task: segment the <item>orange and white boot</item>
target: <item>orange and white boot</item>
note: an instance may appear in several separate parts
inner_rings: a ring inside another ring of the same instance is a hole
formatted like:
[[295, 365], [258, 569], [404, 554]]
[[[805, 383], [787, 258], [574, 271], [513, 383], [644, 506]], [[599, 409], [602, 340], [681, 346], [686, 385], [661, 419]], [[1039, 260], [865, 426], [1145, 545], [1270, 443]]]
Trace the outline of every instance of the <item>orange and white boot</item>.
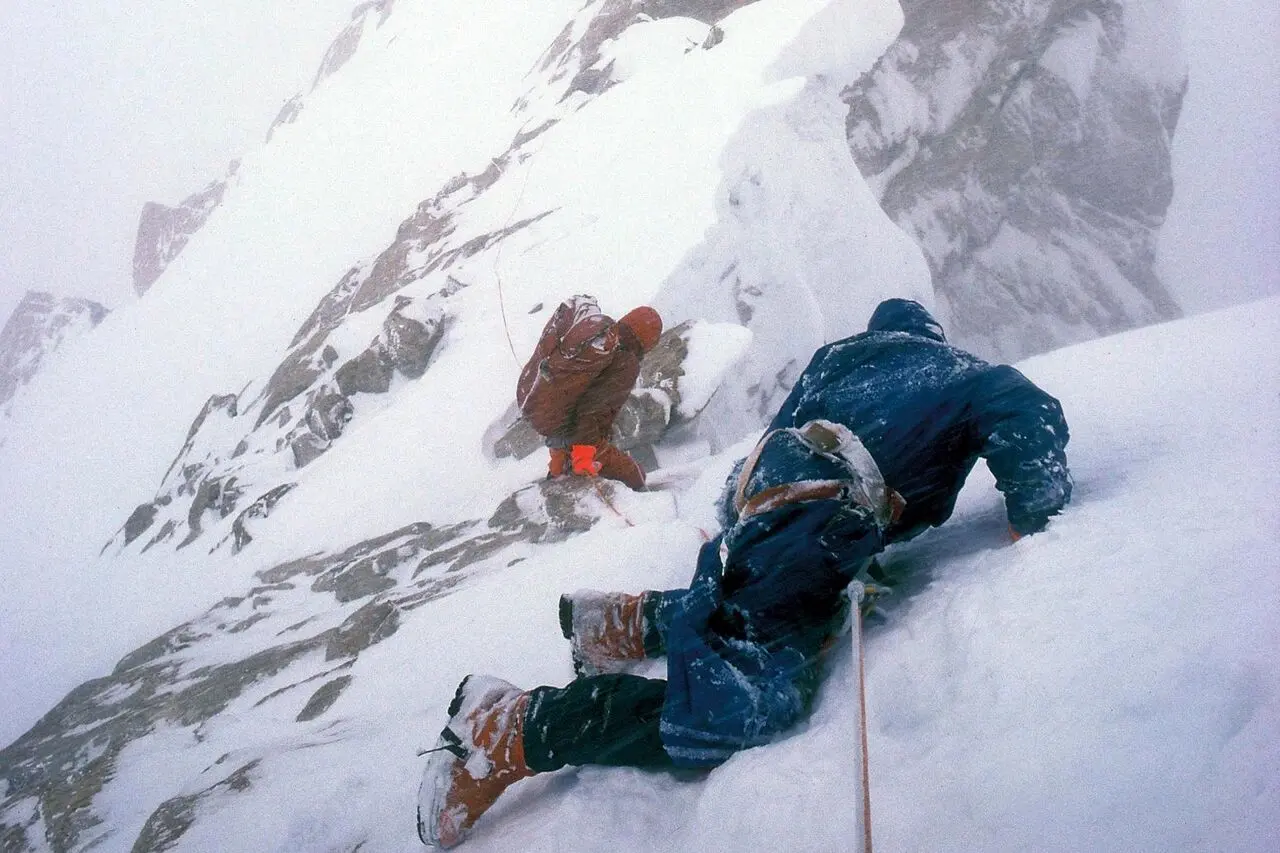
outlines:
[[644, 594], [637, 595], [589, 590], [581, 590], [559, 597], [559, 619], [563, 636], [570, 640], [575, 670], [578, 675], [587, 676], [624, 671], [627, 665], [648, 658], [645, 645], [646, 621], [644, 610]]
[[474, 824], [510, 785], [535, 774], [525, 763], [523, 738], [524, 718], [530, 695], [496, 677], [471, 675], [461, 682], [448, 709], [450, 717], [438, 740], [425, 772], [419, 792], [418, 827], [420, 839], [429, 847], [450, 849], [464, 841]]

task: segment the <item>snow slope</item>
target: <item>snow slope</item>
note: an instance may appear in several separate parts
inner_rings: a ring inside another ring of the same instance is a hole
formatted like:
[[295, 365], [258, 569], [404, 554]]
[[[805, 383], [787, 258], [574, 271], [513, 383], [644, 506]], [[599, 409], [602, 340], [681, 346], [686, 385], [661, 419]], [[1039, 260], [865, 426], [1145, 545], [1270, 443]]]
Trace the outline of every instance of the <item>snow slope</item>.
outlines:
[[[269, 571], [421, 521], [442, 525], [488, 517], [512, 491], [538, 478], [542, 460], [488, 460], [479, 437], [507, 406], [522, 352], [562, 295], [591, 289], [612, 312], [651, 300], [668, 318], [748, 324], [753, 347], [708, 409], [700, 432], [662, 448], [661, 492], [616, 495], [617, 514], [596, 503], [596, 526], [561, 543], [510, 542], [398, 617], [398, 628], [348, 659], [311, 647], [269, 666], [196, 723], [163, 708], [115, 754], [88, 737], [76, 770], [107, 756], [112, 770], [84, 799], [96, 820], [52, 822], [50, 802], [4, 800], [3, 822], [101, 851], [161, 848], [195, 851], [413, 851], [416, 781], [458, 678], [487, 671], [527, 686], [565, 683], [572, 671], [555, 619], [555, 595], [581, 586], [638, 589], [684, 582], [724, 476], [816, 344], [859, 330], [880, 297], [929, 297], [927, 272], [916, 248], [885, 219], [849, 159], [838, 92], [893, 40], [901, 14], [888, 0], [759, 0], [722, 20], [723, 42], [692, 18], [639, 22], [600, 48], [619, 84], [595, 96], [560, 97], [542, 62], [567, 20], [578, 37], [590, 18], [577, 0], [541, 0], [493, 9], [425, 0], [399, 0], [386, 23], [367, 29], [359, 51], [262, 150], [248, 153], [223, 204], [143, 300], [113, 315], [25, 389], [0, 451], [0, 545], [6, 586], [0, 626], [0, 743], [16, 739], [69, 690], [186, 619], [209, 635], [172, 659], [187, 670], [234, 668], [279, 639], [346, 624], [353, 606], [302, 583], [241, 599]], [[979, 470], [948, 526], [893, 552], [887, 563], [902, 585], [867, 638], [874, 829], [880, 850], [1264, 850], [1280, 828], [1280, 682], [1268, 658], [1277, 645], [1279, 404], [1275, 385], [1280, 302], [1274, 300], [1061, 350], [1021, 365], [1065, 404], [1077, 501], [1045, 534], [1008, 545], [998, 496]], [[425, 376], [366, 401], [335, 447], [311, 465], [241, 555], [198, 548], [99, 555], [102, 546], [161, 480], [193, 418], [212, 394], [256, 394], [313, 308], [348, 270], [383, 251], [407, 216], [457, 173], [482, 174], [516, 136], [554, 119], [458, 216], [459, 240], [545, 212], [538, 222], [405, 289], [416, 297], [459, 279], [455, 325]], [[848, 850], [854, 812], [841, 779], [852, 769], [850, 654], [839, 651], [811, 722], [775, 745], [743, 754], [705, 778], [588, 768], [526, 781], [496, 808], [467, 850]], [[456, 85], [467, 68], [485, 68], [484, 86]], [[311, 702], [330, 684], [339, 685], [323, 709]]]
[[[1000, 499], [983, 467], [973, 474], [950, 523], [888, 553], [885, 566], [900, 583], [866, 636], [872, 807], [876, 850], [989, 851], [1267, 851], [1280, 827], [1280, 679], [1270, 659], [1280, 637], [1277, 515], [1280, 406], [1274, 390], [1280, 299], [1074, 346], [1021, 364], [1022, 370], [1061, 399], [1072, 427], [1069, 457], [1078, 486], [1073, 504], [1040, 535], [1009, 544]], [[723, 476], [749, 441], [685, 468], [677, 491], [618, 495], [616, 516], [600, 507], [597, 526], [558, 545], [518, 547], [451, 592], [404, 616], [398, 630], [343, 668], [351, 684], [323, 714], [299, 723], [307, 692], [287, 689], [298, 672], [256, 685], [195, 728], [171, 721], [128, 746], [95, 806], [110, 831], [95, 850], [129, 850], [136, 835], [158, 838], [157, 818], [186, 798], [192, 823], [174, 849], [193, 851], [413, 851], [415, 786], [456, 681], [468, 671], [494, 673], [527, 687], [571, 678], [568, 649], [556, 625], [556, 594], [584, 586], [635, 590], [680, 583], [689, 571]], [[841, 645], [828, 662], [828, 675], [811, 719], [775, 744], [740, 754], [707, 776], [601, 768], [568, 769], [520, 783], [487, 816], [465, 848], [472, 851], [837, 851], [851, 849], [856, 805], [851, 799], [854, 678], [849, 648]], [[231, 659], [254, 641], [250, 632], [224, 635], [212, 653]], [[308, 601], [274, 615], [283, 622], [326, 617]], [[296, 665], [316, 683], [327, 666], [313, 657]]]
[[[615, 41], [626, 80], [592, 100], [561, 96], [543, 63], [566, 21], [579, 36], [597, 9], [568, 0], [497, 7], [401, 0], [383, 25], [367, 29], [356, 56], [312, 93], [298, 119], [244, 159], [220, 206], [145, 297], [63, 351], [15, 407], [0, 459], [8, 499], [0, 508], [0, 546], [19, 619], [7, 620], [0, 632], [12, 702], [0, 739], [15, 737], [66, 691], [173, 624], [200, 612], [261, 569], [320, 548], [338, 548], [424, 518], [436, 523], [471, 517], [475, 505], [531, 479], [539, 463], [494, 467], [477, 461], [480, 435], [507, 408], [521, 362], [512, 353], [531, 347], [546, 317], [530, 311], [586, 289], [613, 313], [652, 300], [671, 326], [687, 318], [739, 323], [749, 310], [755, 342], [732, 387], [713, 400], [711, 441], [735, 441], [777, 402], [816, 345], [854, 330], [881, 298], [899, 294], [928, 300], [928, 273], [914, 245], [883, 216], [846, 153], [839, 87], [873, 62], [895, 33], [901, 14], [892, 1], [769, 0], [748, 4], [720, 23], [726, 38], [710, 50], [690, 50], [690, 32], [705, 40], [711, 28], [684, 17], [637, 23]], [[338, 447], [302, 472], [298, 487], [267, 521], [258, 551], [232, 561], [166, 550], [123, 561], [100, 560], [99, 552], [139, 504], [153, 496], [198, 411], [213, 394], [257, 395], [311, 311], [350, 268], [376, 257], [419, 203], [459, 173], [481, 174], [516, 135], [558, 121], [460, 215], [459, 240], [551, 212], [534, 225], [406, 288], [411, 295], [431, 293], [456, 279], [471, 286], [457, 296], [459, 320], [428, 374], [360, 412]]]

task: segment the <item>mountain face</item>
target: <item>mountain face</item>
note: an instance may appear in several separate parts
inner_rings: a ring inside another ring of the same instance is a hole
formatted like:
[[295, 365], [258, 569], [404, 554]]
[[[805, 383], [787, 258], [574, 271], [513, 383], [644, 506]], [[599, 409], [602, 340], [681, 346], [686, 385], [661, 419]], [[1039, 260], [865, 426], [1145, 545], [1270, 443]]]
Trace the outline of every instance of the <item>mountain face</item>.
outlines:
[[[468, 645], [456, 636], [493, 613], [481, 593], [554, 600], [553, 585], [675, 584], [713, 522], [706, 511], [729, 466], [787, 393], [817, 345], [861, 330], [879, 299], [902, 295], [935, 304], [952, 338], [990, 354], [1021, 355], [1178, 313], [1150, 270], [1150, 252], [1169, 194], [1168, 151], [1184, 80], [1144, 68], [1129, 3], [1056, 0], [954, 4], [877, 0], [551, 0], [499, 9], [381, 0], [360, 5], [323, 59], [313, 87], [284, 106], [261, 151], [247, 152], [241, 168], [175, 207], [148, 206], [139, 229], [134, 282], [145, 298], [99, 331], [94, 372], [60, 376], [72, 402], [45, 400], [9, 463], [67, 519], [47, 529], [91, 539], [98, 592], [54, 608], [69, 626], [140, 594], [141, 577], [201, 591], [138, 644], [116, 649], [109, 631], [80, 644], [115, 658], [74, 689], [0, 754], [0, 845], [5, 850], [403, 850], [406, 801], [421, 747], [473, 650], [521, 629], [505, 624]], [[608, 482], [544, 481], [540, 445], [509, 406], [519, 363], [560, 298], [586, 290], [615, 314], [646, 301], [669, 321], [614, 436], [653, 470], [654, 492], [637, 496]], [[39, 451], [65, 453], [37, 427], [66, 422], [62, 406], [96, 412], [107, 425], [70, 441], [88, 461], [45, 482]], [[587, 536], [631, 530], [661, 568], [620, 577]], [[61, 571], [75, 584], [83, 564], [41, 565], [39, 539], [25, 554], [24, 572]], [[287, 828], [256, 826], [274, 808], [293, 816]], [[530, 663], [531, 677], [559, 679], [562, 670]], [[53, 643], [69, 631], [30, 622]]]
[[[1180, 309], [1153, 271], [1156, 239], [1172, 195], [1170, 147], [1187, 84], [1175, 39], [1153, 45], [1144, 4], [1114, 0], [983, 1], [963, 5], [905, 0], [902, 33], [872, 71], [847, 90], [849, 143], [861, 170], [877, 191], [885, 211], [919, 243], [930, 265], [934, 289], [955, 340], [991, 357], [1017, 358], [1076, 341], [1179, 316]], [[1160, 63], [1143, 62], [1156, 50], [1167, 54]], [[1176, 9], [1156, 4], [1155, 14], [1175, 15]]]
[[90, 300], [75, 298], [60, 298], [45, 292], [29, 291], [0, 330], [0, 411], [5, 411], [17, 390], [33, 378], [47, 358], [65, 342], [94, 328], [108, 315], [108, 308]]
[[221, 202], [229, 181], [234, 175], [239, 164], [232, 163], [227, 178], [213, 182], [200, 191], [191, 195], [174, 207], [150, 201], [144, 205], [140, 218], [133, 255], [133, 277], [134, 289], [140, 297], [146, 293], [196, 232], [202, 227]]

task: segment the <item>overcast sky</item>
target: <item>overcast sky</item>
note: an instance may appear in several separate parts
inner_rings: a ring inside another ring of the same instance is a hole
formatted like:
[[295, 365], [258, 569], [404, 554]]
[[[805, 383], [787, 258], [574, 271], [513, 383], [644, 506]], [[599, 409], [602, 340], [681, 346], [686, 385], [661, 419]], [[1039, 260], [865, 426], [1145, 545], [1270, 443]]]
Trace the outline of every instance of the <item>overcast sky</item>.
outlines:
[[[0, 321], [7, 317], [26, 289], [38, 288], [119, 305], [132, 297], [131, 262], [139, 211], [147, 200], [175, 203], [224, 174], [229, 162], [259, 144], [284, 100], [308, 87], [326, 48], [359, 0], [223, 0], [203, 3], [139, 0], [3, 0], [0, 11]], [[1177, 198], [1166, 230], [1164, 270], [1177, 295], [1193, 311], [1280, 291], [1280, 97], [1280, 55], [1280, 5], [1273, 0], [1187, 1], [1186, 33], [1193, 79], [1176, 145]]]
[[28, 289], [45, 289], [119, 305], [132, 297], [132, 250], [141, 206], [149, 199], [173, 204], [225, 174], [229, 162], [260, 143], [284, 100], [308, 87], [328, 45], [346, 23], [359, 0], [224, 0], [197, 2], [163, 0], [5, 0], [0, 6], [0, 323]]
[[1280, 4], [1275, 0], [1184, 0], [1184, 38], [1190, 63], [1190, 83], [1174, 142], [1175, 199], [1162, 232], [1159, 271], [1189, 313], [1280, 292], [1280, 121]]

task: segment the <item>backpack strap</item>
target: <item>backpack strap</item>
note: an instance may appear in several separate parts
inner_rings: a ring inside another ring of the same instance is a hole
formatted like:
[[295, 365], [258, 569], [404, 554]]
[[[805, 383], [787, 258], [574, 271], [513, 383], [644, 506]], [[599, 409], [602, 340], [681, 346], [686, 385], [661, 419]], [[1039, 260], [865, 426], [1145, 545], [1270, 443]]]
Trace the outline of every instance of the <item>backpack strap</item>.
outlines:
[[[888, 488], [874, 459], [858, 437], [845, 426], [821, 419], [815, 419], [798, 428], [791, 427], [767, 432], [748, 455], [739, 474], [734, 495], [734, 505], [741, 521], [793, 503], [836, 498], [850, 501], [871, 511], [882, 530], [899, 517], [905, 507], [905, 501], [898, 492]], [[765, 445], [777, 433], [784, 429], [799, 438], [812, 452], [842, 464], [851, 474], [846, 478], [815, 480], [801, 480], [764, 489], [748, 498], [746, 491]]]

